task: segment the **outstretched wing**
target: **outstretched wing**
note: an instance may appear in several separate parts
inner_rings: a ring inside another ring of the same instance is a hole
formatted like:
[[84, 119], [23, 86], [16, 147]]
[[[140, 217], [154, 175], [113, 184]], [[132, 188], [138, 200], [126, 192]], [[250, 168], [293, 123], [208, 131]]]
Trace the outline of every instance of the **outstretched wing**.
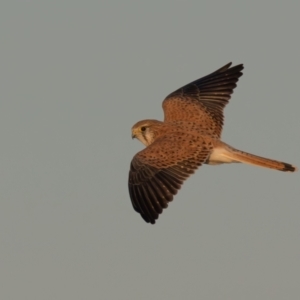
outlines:
[[223, 121], [223, 109], [228, 102], [239, 78], [242, 76], [243, 65], [238, 65], [230, 68], [231, 62], [223, 67], [212, 73], [188, 84], [168, 95], [163, 102], [163, 108], [165, 117], [165, 121], [184, 121], [195, 122], [203, 130], [207, 132], [207, 134], [220, 137], [222, 131]]
[[[141, 214], [142, 217], [146, 222], [154, 224], [156, 220], [162, 212], [164, 208], [168, 207], [168, 202], [172, 201], [174, 196], [180, 188], [183, 183], [200, 165], [206, 161], [212, 149], [212, 145], [200, 137], [191, 137], [187, 135], [178, 139], [174, 135], [169, 137], [165, 137], [157, 140], [149, 146], [135, 155], [131, 163], [128, 183], [130, 196], [134, 209]], [[192, 146], [186, 147], [187, 140], [194, 142]]]

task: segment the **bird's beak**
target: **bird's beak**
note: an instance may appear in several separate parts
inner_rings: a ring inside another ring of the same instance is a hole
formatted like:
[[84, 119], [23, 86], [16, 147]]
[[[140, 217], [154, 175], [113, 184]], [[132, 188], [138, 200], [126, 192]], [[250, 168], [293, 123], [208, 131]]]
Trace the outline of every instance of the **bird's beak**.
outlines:
[[136, 136], [133, 132], [131, 136], [133, 140], [135, 137], [136, 139]]

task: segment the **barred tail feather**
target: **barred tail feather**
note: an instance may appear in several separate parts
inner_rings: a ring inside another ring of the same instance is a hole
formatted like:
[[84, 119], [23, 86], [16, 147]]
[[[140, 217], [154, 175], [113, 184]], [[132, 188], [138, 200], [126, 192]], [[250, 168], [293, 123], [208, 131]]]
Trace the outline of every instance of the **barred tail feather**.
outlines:
[[297, 171], [297, 167], [296, 167], [291, 164], [274, 160], [258, 156], [238, 150], [231, 147], [230, 146], [230, 151], [226, 151], [226, 152], [222, 154], [228, 159], [230, 159], [234, 161], [244, 163], [258, 166], [277, 170], [285, 172], [293, 172]]

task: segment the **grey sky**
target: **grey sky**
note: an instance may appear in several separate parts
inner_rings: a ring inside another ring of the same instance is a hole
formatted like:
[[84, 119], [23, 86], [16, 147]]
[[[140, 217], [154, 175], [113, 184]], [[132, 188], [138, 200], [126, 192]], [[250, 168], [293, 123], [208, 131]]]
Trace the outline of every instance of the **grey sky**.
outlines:
[[298, 299], [300, 294], [300, 217], [300, 173], [289, 174], [243, 165], [203, 166], [188, 181], [154, 226], [145, 223], [132, 208], [127, 189], [127, 179], [131, 157], [144, 147], [131, 139], [130, 127], [137, 121], [146, 118], [163, 119], [161, 103], [167, 94], [187, 83], [211, 72], [231, 61], [235, 64], [245, 63], [244, 73], [225, 112], [224, 141], [239, 149], [291, 163], [300, 167], [299, 73], [300, 67], [299, 11], [300, 5], [297, 1], [147, 1], [65, 1], [3, 1], [0, 5], [1, 66], [0, 133], [1, 142], [0, 169], [0, 299], [138, 299], [210, 299], [215, 300]]

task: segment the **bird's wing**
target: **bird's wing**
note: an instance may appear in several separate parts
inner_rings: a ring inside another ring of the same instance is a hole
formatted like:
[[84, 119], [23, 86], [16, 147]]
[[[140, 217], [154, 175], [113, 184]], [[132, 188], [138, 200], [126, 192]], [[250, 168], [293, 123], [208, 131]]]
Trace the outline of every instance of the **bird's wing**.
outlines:
[[242, 76], [243, 65], [241, 64], [230, 68], [231, 62], [223, 67], [212, 73], [188, 84], [168, 95], [163, 102], [163, 108], [165, 117], [165, 121], [184, 121], [195, 122], [208, 134], [220, 137], [222, 131], [223, 121], [223, 109], [228, 102], [239, 78]]
[[[128, 185], [130, 197], [135, 210], [140, 213], [142, 217], [146, 222], [154, 224], [162, 210], [168, 206], [168, 202], [172, 201], [173, 197], [180, 188], [183, 183], [200, 165], [206, 161], [212, 150], [212, 144], [201, 137], [193, 137], [185, 134], [168, 136], [159, 139], [143, 150], [137, 153], [132, 160], [130, 168]], [[189, 147], [186, 146], [189, 142]]]

